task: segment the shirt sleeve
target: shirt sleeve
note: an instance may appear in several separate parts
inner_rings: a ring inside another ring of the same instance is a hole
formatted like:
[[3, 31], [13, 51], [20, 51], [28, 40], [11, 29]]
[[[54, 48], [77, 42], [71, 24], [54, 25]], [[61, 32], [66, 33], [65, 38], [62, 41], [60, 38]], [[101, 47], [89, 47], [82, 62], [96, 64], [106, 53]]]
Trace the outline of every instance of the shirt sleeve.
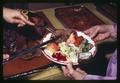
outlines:
[[107, 71], [106, 72], [106, 76], [92, 75], [89, 74], [85, 76], [84, 80], [116, 80], [117, 78], [117, 51], [116, 49], [112, 56], [108, 64]]
[[83, 79], [86, 80], [116, 80], [116, 77], [105, 76], [93, 75], [87, 74], [89, 75], [85, 75], [87, 76]]

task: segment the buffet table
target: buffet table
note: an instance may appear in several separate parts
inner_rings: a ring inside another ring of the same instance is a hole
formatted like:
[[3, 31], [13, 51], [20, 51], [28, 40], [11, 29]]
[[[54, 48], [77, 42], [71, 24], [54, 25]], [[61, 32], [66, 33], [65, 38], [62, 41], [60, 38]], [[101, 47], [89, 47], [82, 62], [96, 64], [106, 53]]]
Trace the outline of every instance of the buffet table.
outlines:
[[[46, 71], [41, 72], [34, 74], [30, 77], [27, 79], [32, 80], [69, 80], [69, 78], [64, 77], [64, 76], [59, 68], [54, 68], [54, 67]], [[55, 9], [57, 8], [51, 8], [47, 9], [34, 11], [36, 12], [43, 11], [44, 13], [48, 18], [52, 24], [55, 28], [60, 29], [65, 28], [65, 26], [56, 18], [55, 13]], [[109, 19], [97, 11], [94, 5], [90, 3], [88, 3], [83, 5], [87, 8], [95, 15], [106, 24], [112, 24], [113, 22]], [[106, 41], [110, 41], [108, 40], [112, 41], [114, 40], [108, 39], [104, 40]], [[107, 57], [111, 56], [111, 54], [107, 54]], [[102, 42], [98, 42], [98, 44], [104, 42], [103, 40]]]
[[[35, 57], [33, 61], [35, 62], [29, 61], [28, 62], [26, 61], [22, 62], [27, 64], [25, 65], [27, 65], [26, 67], [24, 64], [24, 66], [27, 70], [27, 66], [29, 67], [28, 70], [29, 69], [32, 67], [29, 65], [33, 64], [34, 66], [37, 65], [35, 66], [40, 66], [40, 67], [38, 70], [37, 67], [32, 68], [35, 69], [36, 70], [32, 71], [33, 73], [28, 74], [30, 75], [25, 76], [26, 79], [31, 80], [69, 80], [69, 78], [64, 77], [60, 68], [59, 69], [60, 65], [57, 65], [49, 60], [45, 57], [43, 56], [45, 55], [39, 55], [41, 56], [40, 58], [42, 59], [36, 58]], [[65, 26], [64, 25], [64, 24], [60, 22], [60, 21], [55, 15], [55, 9], [57, 8], [48, 8], [50, 9], [46, 9], [33, 11], [31, 12], [43, 12], [44, 14], [48, 19], [54, 28], [59, 29], [63, 29], [67, 27]], [[97, 16], [97, 19], [100, 19], [100, 24], [112, 24], [113, 22], [106, 17], [102, 15], [102, 14], [97, 11], [94, 5], [90, 3], [85, 3], [87, 4], [82, 4], [82, 6], [85, 6], [89, 11], [93, 13], [93, 16], [94, 14], [96, 18]], [[107, 39], [104, 41], [96, 43], [99, 44], [103, 42], [108, 41], [110, 40], [111, 42], [114, 40], [108, 39]], [[14, 65], [18, 66], [17, 64], [21, 63], [20, 62], [19, 60], [18, 62], [14, 64]], [[38, 64], [41, 59], [41, 62], [45, 63], [43, 64]], [[19, 65], [19, 66], [19, 68], [23, 68], [21, 67], [20, 66], [22, 66], [23, 65]], [[112, 56], [109, 54], [107, 54], [107, 56]], [[11, 70], [12, 72], [12, 68], [11, 66]], [[8, 71], [7, 76], [9, 72], [10, 71]], [[64, 7], [59, 7], [62, 8]], [[77, 6], [79, 6], [78, 4]], [[65, 7], [67, 7], [66, 5]], [[18, 70], [17, 72], [19, 72]]]

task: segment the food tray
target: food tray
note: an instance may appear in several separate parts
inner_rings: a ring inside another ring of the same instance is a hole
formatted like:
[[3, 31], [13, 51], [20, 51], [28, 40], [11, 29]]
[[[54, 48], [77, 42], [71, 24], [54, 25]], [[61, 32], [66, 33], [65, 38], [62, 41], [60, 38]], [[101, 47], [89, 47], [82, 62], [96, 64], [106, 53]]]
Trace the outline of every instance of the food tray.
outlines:
[[[41, 50], [42, 49], [37, 49], [37, 53], [39, 54], [34, 55], [36, 56], [28, 60], [18, 57], [15, 58], [9, 62], [8, 62], [5, 64], [3, 64], [3, 78], [5, 79], [18, 77], [25, 76], [31, 73], [35, 73], [33, 72], [36, 71], [39, 69], [44, 68], [53, 63], [51, 62], [53, 61], [48, 60], [43, 54]], [[38, 15], [37, 19], [41, 18], [40, 19], [45, 21], [48, 25], [50, 28], [54, 28], [55, 29], [47, 18], [43, 13], [44, 12], [37, 12], [36, 15]], [[28, 42], [29, 44], [27, 45], [30, 45], [29, 48], [39, 43], [38, 40], [39, 42], [41, 38], [39, 39], [40, 38], [33, 40], [28, 38]], [[20, 48], [20, 45], [24, 45], [23, 44], [22, 40], [21, 43], [19, 40], [18, 44]], [[25, 30], [18, 29], [16, 30], [18, 30], [22, 33], [26, 30], [24, 29]], [[44, 35], [43, 33], [42, 36], [43, 36], [49, 32], [50, 31], [45, 31]], [[22, 35], [21, 33], [22, 36], [26, 37], [26, 35]], [[17, 49], [20, 50], [21, 50], [21, 48]], [[36, 29], [36, 26], [35, 27]]]
[[85, 7], [83, 6], [73, 6], [71, 7], [57, 8], [55, 10], [55, 15], [61, 22], [66, 27], [64, 28], [76, 29], [82, 31], [83, 31], [91, 27], [91, 26], [103, 24], [105, 23], [102, 21], [89, 10]]

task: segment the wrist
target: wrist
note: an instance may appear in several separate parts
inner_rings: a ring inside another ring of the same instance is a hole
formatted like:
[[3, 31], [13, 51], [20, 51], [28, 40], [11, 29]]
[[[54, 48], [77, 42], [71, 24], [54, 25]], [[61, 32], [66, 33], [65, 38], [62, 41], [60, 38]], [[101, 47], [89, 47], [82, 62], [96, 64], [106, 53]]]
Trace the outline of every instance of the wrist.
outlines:
[[87, 73], [84, 73], [82, 80], [85, 80], [87, 75]]

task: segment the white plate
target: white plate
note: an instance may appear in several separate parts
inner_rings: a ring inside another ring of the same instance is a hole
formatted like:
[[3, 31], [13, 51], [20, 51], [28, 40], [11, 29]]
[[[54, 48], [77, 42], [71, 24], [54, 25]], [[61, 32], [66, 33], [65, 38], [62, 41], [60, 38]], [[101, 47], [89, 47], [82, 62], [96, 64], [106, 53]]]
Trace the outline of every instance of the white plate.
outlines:
[[[96, 48], [95, 43], [90, 37], [82, 32], [78, 31], [76, 31], [78, 36], [82, 36], [83, 38], [89, 40], [87, 41], [93, 45], [92, 49], [89, 50], [89, 51], [92, 55], [93, 56], [94, 56], [96, 52]], [[53, 58], [51, 53], [50, 53], [48, 49], [45, 49], [42, 51], [45, 56], [50, 60], [54, 62], [59, 64], [66, 65], [66, 63], [69, 61], [59, 61], [55, 58]], [[49, 33], [46, 35], [47, 36], [43, 38], [43, 42], [44, 42], [50, 39], [52, 35], [52, 33]], [[77, 64], [76, 62], [75, 64]], [[74, 63], [73, 62], [73, 64], [74, 64]]]

